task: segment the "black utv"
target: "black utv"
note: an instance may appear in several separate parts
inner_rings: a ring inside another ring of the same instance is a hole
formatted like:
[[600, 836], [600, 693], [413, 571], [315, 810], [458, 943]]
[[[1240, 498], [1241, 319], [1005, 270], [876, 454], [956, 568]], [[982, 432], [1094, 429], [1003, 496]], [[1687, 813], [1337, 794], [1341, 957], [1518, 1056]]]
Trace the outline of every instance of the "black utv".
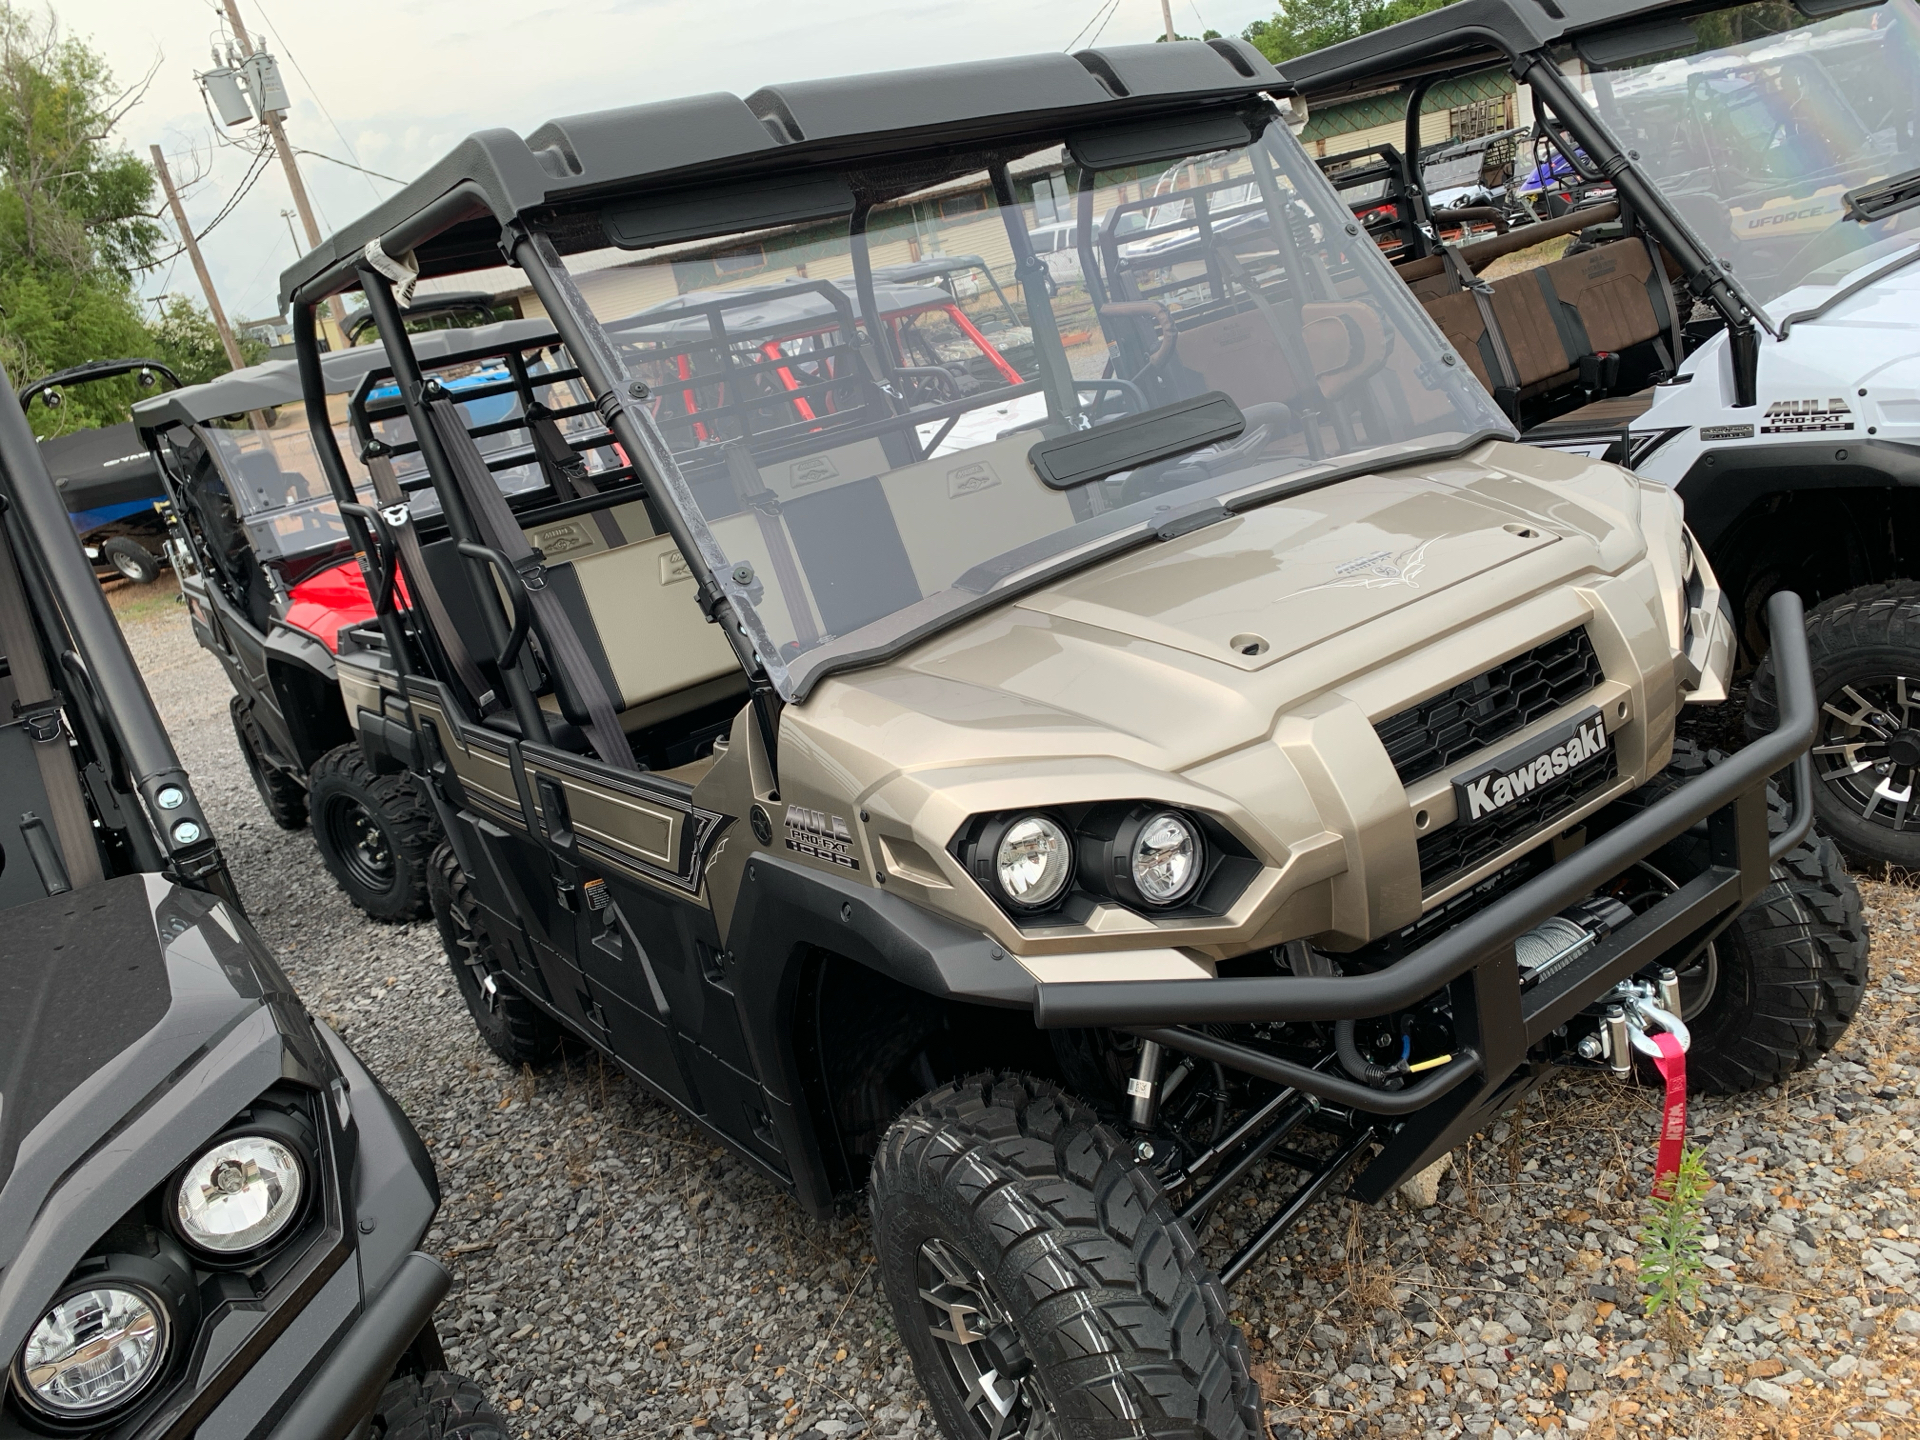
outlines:
[[0, 387], [0, 891], [0, 1215], [0, 1435], [156, 1440], [200, 1434], [334, 1440], [365, 1436], [499, 1440], [505, 1433], [476, 1385], [446, 1373], [431, 1316], [450, 1281], [421, 1245], [440, 1198], [432, 1164], [412, 1126], [343, 1042], [310, 1017], [242, 912], [219, 849], [79, 546], [11, 388]]
[[[169, 552], [196, 638], [221, 662], [234, 691], [229, 704], [237, 742], [269, 817], [284, 830], [311, 826], [322, 860], [353, 903], [377, 920], [402, 920], [427, 914], [426, 861], [438, 837], [432, 811], [406, 777], [381, 771], [363, 755], [337, 670], [339, 632], [373, 617], [373, 606], [331, 492], [315, 458], [295, 364], [278, 359], [139, 402], [132, 423], [174, 517]], [[438, 330], [416, 337], [415, 345], [457, 392], [482, 385], [490, 378], [466, 357], [551, 333], [543, 324], [512, 321], [471, 330]], [[324, 363], [329, 407], [344, 413], [348, 400], [387, 359], [378, 342], [328, 354]], [[375, 482], [352, 444], [357, 499], [376, 502]], [[474, 412], [475, 424], [502, 418], [506, 410], [481, 399]], [[509, 466], [501, 484], [527, 483]]]
[[[1686, 1048], [1694, 1085], [1723, 1092], [1779, 1081], [1840, 1039], [1867, 978], [1858, 897], [1829, 843], [1811, 841], [1805, 756], [1816, 718], [1795, 597], [1770, 601], [1782, 723], [1720, 765], [1674, 742], [1681, 706], [1725, 703], [1731, 623], [1670, 491], [1606, 462], [1527, 446], [1281, 121], [1282, 77], [1245, 44], [1220, 40], [1094, 50], [696, 97], [479, 134], [285, 274], [315, 453], [367, 572], [376, 618], [347, 633], [387, 700], [361, 724], [430, 797], [445, 837], [428, 872], [451, 969], [488, 1044], [517, 1065], [580, 1037], [821, 1214], [865, 1196], [886, 1291], [934, 1413], [948, 1437], [1262, 1434], [1258, 1393], [1223, 1291], [1322, 1194], [1378, 1201], [1437, 1162], [1560, 1065], [1632, 1076], [1648, 1054]], [[458, 275], [504, 256], [520, 269], [565, 351], [558, 370], [504, 349], [495, 367], [542, 456], [538, 486], [504, 494], [465, 398], [425, 369], [402, 320], [411, 275]], [[386, 452], [419, 480], [401, 503], [364, 504], [319, 401], [328, 390], [315, 307], [356, 289], [378, 321], [410, 434]], [[883, 277], [933, 251], [987, 265], [1032, 342], [967, 375], [905, 344]], [[1238, 1253], [1204, 1255], [1194, 1230], [1265, 1163], [1300, 1180], [1272, 1197]], [[1069, 222], [1078, 268], [1043, 260], [1032, 231]], [[1798, 767], [1790, 804], [1769, 805], [1769, 776]], [[767, 316], [793, 304], [805, 325], [769, 334]]]

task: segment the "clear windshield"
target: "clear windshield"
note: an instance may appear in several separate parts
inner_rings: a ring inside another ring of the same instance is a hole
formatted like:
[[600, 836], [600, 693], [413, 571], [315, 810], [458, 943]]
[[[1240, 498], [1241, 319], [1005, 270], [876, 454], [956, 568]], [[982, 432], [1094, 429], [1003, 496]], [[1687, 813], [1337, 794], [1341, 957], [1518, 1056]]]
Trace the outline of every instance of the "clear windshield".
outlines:
[[[1509, 432], [1507, 424], [1292, 137], [1275, 125], [1257, 146], [1090, 174], [1057, 149], [929, 186], [925, 171], [892, 187], [873, 171], [851, 178], [856, 192], [883, 192], [858, 229], [846, 218], [660, 247], [618, 267], [583, 269], [577, 282], [646, 397], [683, 480], [667, 486], [780, 686], [792, 695], [833, 659], [871, 653], [948, 622], [995, 588], [1085, 560], [1183, 506], [1255, 498], [1292, 478], [1368, 454], [1456, 445], [1477, 434]], [[1149, 440], [1209, 391], [1230, 396], [1245, 422], [1233, 436], [1057, 489], [1042, 482], [1028, 456], [1036, 444], [1126, 420]], [[974, 286], [918, 279], [936, 256], [970, 256]], [[1043, 257], [1027, 241], [1035, 229], [1053, 246]]]
[[1866, 225], [1843, 217], [1845, 192], [1920, 166], [1920, 6], [1900, 0], [1813, 21], [1786, 0], [1760, 0], [1685, 21], [1696, 37], [1691, 47], [1617, 65], [1592, 76], [1592, 91], [1601, 116], [1684, 218], [1755, 299], [1768, 304], [1802, 283], [1815, 283], [1853, 267], [1835, 262], [1920, 227], [1920, 209]]

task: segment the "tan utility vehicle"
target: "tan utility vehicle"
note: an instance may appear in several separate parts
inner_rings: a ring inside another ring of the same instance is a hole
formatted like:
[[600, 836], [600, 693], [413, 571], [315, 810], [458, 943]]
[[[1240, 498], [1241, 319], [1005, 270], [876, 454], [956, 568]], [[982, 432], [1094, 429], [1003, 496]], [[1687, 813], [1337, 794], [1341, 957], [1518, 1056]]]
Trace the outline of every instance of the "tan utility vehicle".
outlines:
[[[1692, 1039], [1695, 1083], [1723, 1090], [1777, 1078], [1836, 1042], [1866, 978], [1858, 900], [1828, 846], [1808, 844], [1804, 772], [1770, 824], [1767, 777], [1803, 759], [1815, 719], [1794, 597], [1773, 601], [1784, 723], [1720, 766], [1673, 747], [1678, 707], [1723, 699], [1730, 628], [1670, 492], [1605, 463], [1526, 447], [1279, 121], [1282, 79], [1248, 47], [1230, 41], [1110, 49], [698, 97], [478, 136], [284, 277], [311, 395], [323, 389], [314, 305], [362, 288], [388, 349], [436, 509], [358, 507], [330, 426], [313, 434], [362, 551], [386, 642], [350, 653], [389, 713], [361, 709], [431, 793], [448, 841], [432, 864], [436, 910], [457, 978], [488, 1044], [517, 1063], [582, 1037], [822, 1213], [865, 1190], [887, 1289], [936, 1415], [953, 1440], [1053, 1433], [1260, 1434], [1258, 1396], [1221, 1290], [1332, 1186], [1374, 1202], [1448, 1153], [1557, 1064], [1632, 1070], [1659, 1030]], [[470, 271], [507, 255], [569, 357], [556, 373], [505, 352], [549, 483], [505, 497], [447, 388], [420, 373], [399, 310], [414, 276]], [[977, 257], [996, 294], [949, 292], [969, 326], [1007, 295], [1031, 344], [1003, 369], [891, 322], [874, 275], [933, 255]], [[1194, 1228], [1252, 1173], [1300, 1173], [1232, 1254], [1204, 1257]], [[1073, 218], [1079, 269], [1042, 261], [1028, 235]], [[544, 384], [578, 376], [601, 428], [545, 398]], [[814, 319], [770, 337], [765, 326], [798, 296]]]

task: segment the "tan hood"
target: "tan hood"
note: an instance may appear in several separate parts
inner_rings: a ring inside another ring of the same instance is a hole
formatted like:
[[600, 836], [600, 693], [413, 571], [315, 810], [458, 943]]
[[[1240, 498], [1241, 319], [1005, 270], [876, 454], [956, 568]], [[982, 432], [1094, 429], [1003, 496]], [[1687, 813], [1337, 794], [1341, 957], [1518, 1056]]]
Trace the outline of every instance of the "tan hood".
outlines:
[[[1139, 550], [1062, 580], [944, 634], [891, 664], [826, 681], [790, 723], [866, 750], [870, 761], [916, 769], [1027, 756], [1112, 755], [1163, 771], [1176, 771], [1268, 732], [1283, 709], [1460, 627], [1583, 574], [1615, 571], [1640, 556], [1634, 481], [1613, 467], [1518, 446], [1491, 445], [1468, 461], [1344, 481]], [[1402, 611], [1407, 624], [1375, 624]]]

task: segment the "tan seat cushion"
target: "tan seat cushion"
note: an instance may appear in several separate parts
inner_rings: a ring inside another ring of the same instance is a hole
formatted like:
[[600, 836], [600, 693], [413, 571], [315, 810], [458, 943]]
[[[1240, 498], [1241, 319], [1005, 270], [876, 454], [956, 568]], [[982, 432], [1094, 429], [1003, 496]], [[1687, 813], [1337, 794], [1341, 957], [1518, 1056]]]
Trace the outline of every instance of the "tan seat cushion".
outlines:
[[579, 556], [571, 561], [617, 688], [620, 708], [631, 709], [739, 672], [739, 664], [719, 628], [707, 621], [696, 602], [692, 578], [670, 536], [660, 535], [633, 542], [619, 548]]
[[1593, 353], [1614, 352], [1660, 337], [1664, 328], [1656, 313], [1648, 283], [1657, 284], [1648, 247], [1636, 239], [1620, 239], [1543, 267], [1560, 305], [1575, 313]]

